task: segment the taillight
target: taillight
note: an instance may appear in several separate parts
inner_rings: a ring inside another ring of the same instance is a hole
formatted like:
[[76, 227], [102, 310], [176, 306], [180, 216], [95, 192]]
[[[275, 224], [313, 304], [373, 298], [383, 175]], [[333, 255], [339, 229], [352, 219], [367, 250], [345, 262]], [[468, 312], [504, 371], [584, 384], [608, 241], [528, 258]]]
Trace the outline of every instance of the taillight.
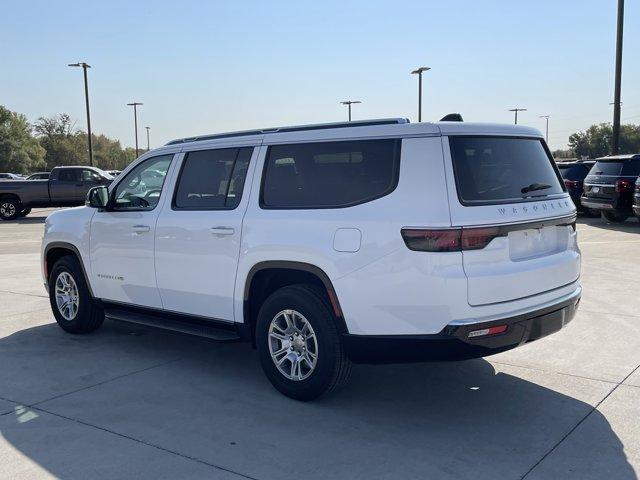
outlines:
[[462, 229], [462, 250], [473, 250], [482, 249], [488, 245], [494, 238], [506, 235], [506, 233], [502, 233], [499, 227], [490, 227], [488, 228], [478, 228]]
[[411, 250], [417, 251], [438, 252], [448, 252], [470, 250], [478, 250], [486, 247], [494, 238], [507, 235], [507, 231], [503, 231], [498, 227], [480, 228], [427, 229], [402, 229], [401, 233], [407, 247]]
[[630, 191], [634, 188], [634, 184], [630, 181], [629, 180], [621, 179], [622, 180], [617, 180], [615, 184], [615, 192], [620, 193]]
[[461, 229], [402, 229], [401, 233], [406, 245], [410, 250], [434, 252], [444, 252], [459, 251], [461, 242]]
[[582, 181], [578, 180], [569, 180], [565, 179], [564, 182], [565, 186], [569, 189], [577, 188], [581, 186], [582, 185]]

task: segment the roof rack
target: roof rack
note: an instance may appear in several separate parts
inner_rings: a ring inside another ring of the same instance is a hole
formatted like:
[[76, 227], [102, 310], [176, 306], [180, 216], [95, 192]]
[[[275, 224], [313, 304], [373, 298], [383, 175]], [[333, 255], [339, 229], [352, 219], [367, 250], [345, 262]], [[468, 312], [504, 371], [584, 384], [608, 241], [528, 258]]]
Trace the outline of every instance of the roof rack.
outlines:
[[317, 124], [260, 129], [199, 136], [183, 138], [170, 141], [165, 145], [173, 145], [198, 141], [226, 138], [277, 133], [294, 132], [314, 130], [370, 126], [411, 123], [407, 118], [390, 118], [386, 119], [379, 119], [358, 121]]

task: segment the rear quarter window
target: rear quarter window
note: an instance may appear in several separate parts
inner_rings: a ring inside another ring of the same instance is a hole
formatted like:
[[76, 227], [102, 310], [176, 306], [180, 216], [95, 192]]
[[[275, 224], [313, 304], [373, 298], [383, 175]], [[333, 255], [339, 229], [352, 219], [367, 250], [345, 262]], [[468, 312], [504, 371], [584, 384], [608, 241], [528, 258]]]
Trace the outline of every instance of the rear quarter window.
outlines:
[[463, 205], [481, 205], [541, 200], [539, 198], [561, 194], [565, 191], [559, 175], [549, 154], [540, 140], [535, 138], [450, 136], [449, 140], [456, 184], [459, 199]]
[[266, 158], [261, 197], [261, 208], [295, 209], [316, 208], [338, 208], [352, 206], [379, 198], [388, 194], [395, 189], [398, 179], [401, 140], [397, 139], [305, 143], [270, 146]]

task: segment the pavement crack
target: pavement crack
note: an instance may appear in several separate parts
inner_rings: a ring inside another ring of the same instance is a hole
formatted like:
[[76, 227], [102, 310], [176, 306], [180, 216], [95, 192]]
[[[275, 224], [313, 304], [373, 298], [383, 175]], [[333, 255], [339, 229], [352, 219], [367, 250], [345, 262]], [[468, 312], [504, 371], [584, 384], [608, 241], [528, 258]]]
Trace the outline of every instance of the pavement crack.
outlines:
[[607, 380], [568, 373], [551, 370], [547, 370], [529, 366], [520, 365], [492, 360], [489, 360], [490, 363], [494, 364], [526, 369], [543, 373], [549, 373], [583, 379], [605, 383], [614, 385], [618, 385], [618, 382], [610, 380]]
[[105, 385], [105, 384], [140, 373], [170, 364], [180, 360], [182, 358], [174, 358], [174, 359], [154, 365], [130, 372], [90, 385], [68, 392], [63, 393], [28, 405], [31, 408], [42, 404], [54, 400], [99, 386]]
[[40, 407], [29, 407], [35, 410], [67, 420], [117, 436], [158, 450], [167, 453], [217, 469], [229, 473], [251, 480], [258, 480], [257, 478], [208, 462], [204, 460], [169, 449], [122, 433], [71, 417], [49, 411]]
[[627, 380], [633, 374], [640, 369], [640, 365], [638, 365], [606, 394], [596, 405], [592, 407], [590, 411], [573, 427], [550, 449], [519, 479], [523, 480], [539, 465], [552, 453], [556, 450], [558, 446], [562, 443], [588, 418], [599, 408], [601, 404]]
[[48, 295], [34, 294], [21, 292], [17, 292], [4, 290], [0, 290], [0, 293], [28, 296], [42, 298], [49, 298], [49, 296]]

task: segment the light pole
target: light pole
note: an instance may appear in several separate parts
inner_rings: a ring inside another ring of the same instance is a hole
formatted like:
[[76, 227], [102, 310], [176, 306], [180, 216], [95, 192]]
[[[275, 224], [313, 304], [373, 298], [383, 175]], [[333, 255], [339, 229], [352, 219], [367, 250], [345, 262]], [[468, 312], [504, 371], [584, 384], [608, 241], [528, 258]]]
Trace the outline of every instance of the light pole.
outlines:
[[544, 118], [546, 121], [546, 129], [545, 140], [548, 145], [549, 122], [550, 115], [543, 115], [541, 116], [538, 117], [540, 118]]
[[354, 104], [358, 104], [363, 103], [360, 101], [355, 101], [349, 100], [340, 102], [341, 104], [349, 106], [348, 107], [348, 120], [350, 123], [352, 118], [351, 111], [351, 105]]
[[518, 124], [518, 112], [521, 111], [527, 111], [527, 109], [525, 108], [517, 108], [517, 107], [513, 109], [509, 109], [508, 111], [515, 112], [515, 124]]
[[413, 74], [417, 74], [418, 76], [418, 122], [421, 122], [422, 100], [422, 73], [426, 71], [430, 70], [430, 67], [420, 67], [410, 72]]
[[621, 83], [622, 61], [623, 35], [624, 11], [624, 0], [618, 0], [617, 23], [616, 55], [615, 70], [614, 101], [613, 133], [612, 146], [612, 154], [615, 155], [619, 153], [620, 118], [621, 96]]
[[127, 106], [133, 106], [134, 112], [134, 117], [135, 139], [135, 143], [136, 159], [138, 156], [138, 140], [137, 119], [137, 106], [139, 106], [143, 105], [143, 103], [137, 102], [132, 102], [127, 104]]
[[92, 67], [85, 62], [79, 62], [72, 64], [68, 64], [69, 67], [82, 67], [83, 71], [84, 80], [85, 98], [86, 104], [87, 126], [88, 145], [89, 157], [89, 162], [92, 167], [93, 165], [92, 142], [91, 126], [90, 121], [90, 114], [89, 101], [88, 88], [87, 69]]
[[147, 151], [151, 150], [150, 149], [150, 145], [149, 136], [150, 128], [151, 127], [147, 126], [144, 128], [146, 129], [147, 137]]

